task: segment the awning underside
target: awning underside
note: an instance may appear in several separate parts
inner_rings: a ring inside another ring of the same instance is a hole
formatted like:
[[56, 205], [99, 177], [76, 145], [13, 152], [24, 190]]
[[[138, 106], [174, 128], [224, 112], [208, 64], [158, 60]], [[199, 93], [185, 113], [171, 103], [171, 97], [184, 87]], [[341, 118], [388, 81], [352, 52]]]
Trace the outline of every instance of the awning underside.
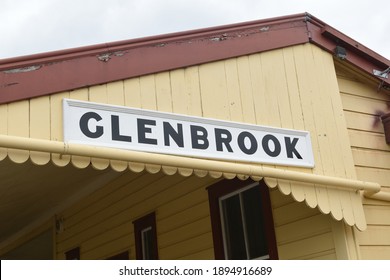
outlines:
[[257, 181], [264, 179], [265, 183], [271, 188], [278, 188], [284, 195], [291, 195], [296, 201], [301, 202], [305, 201], [310, 208], [317, 208], [324, 214], [331, 214], [333, 218], [339, 221], [343, 220], [350, 226], [354, 225], [360, 230], [366, 229], [366, 223], [360, 190], [375, 192], [380, 191], [380, 185], [360, 181], [313, 174], [308, 169], [292, 170], [287, 167], [269, 167], [261, 165], [181, 157], [166, 155], [98, 147], [44, 140], [0, 135], [0, 144], [0, 151], [0, 161], [8, 157], [12, 162], [21, 164], [29, 160], [36, 165], [45, 165], [51, 163], [59, 167], [64, 167], [71, 164], [80, 169], [90, 167], [100, 170], [110, 168], [120, 173], [128, 169], [134, 172], [146, 171], [152, 174], [162, 172], [167, 175], [172, 175], [178, 173], [183, 176], [189, 176], [193, 175], [201, 177], [207, 176], [230, 179], [237, 177], [243, 180], [250, 178]]

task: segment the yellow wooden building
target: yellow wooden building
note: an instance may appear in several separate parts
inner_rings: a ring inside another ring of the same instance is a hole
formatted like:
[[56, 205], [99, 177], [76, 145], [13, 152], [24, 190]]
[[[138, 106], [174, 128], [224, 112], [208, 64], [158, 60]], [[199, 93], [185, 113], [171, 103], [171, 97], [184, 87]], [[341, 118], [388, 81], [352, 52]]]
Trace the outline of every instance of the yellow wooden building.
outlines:
[[[311, 15], [306, 13], [295, 15], [54, 52], [0, 60], [0, 259], [316, 259], [390, 259], [390, 148], [385, 139], [385, 115], [390, 109], [389, 60], [381, 56]], [[144, 114], [134, 116], [135, 127], [126, 126], [126, 113]], [[84, 136], [93, 142], [72, 138], [79, 125]], [[137, 135], [139, 143], [152, 150], [122, 146], [135, 141]], [[267, 158], [258, 160], [256, 156], [260, 148]], [[254, 134], [263, 129], [269, 131], [260, 138]], [[105, 136], [111, 143], [96, 143]], [[180, 153], [187, 148], [196, 154]], [[165, 143], [157, 150], [151, 149], [161, 143]], [[176, 144], [174, 151], [164, 149]], [[187, 128], [191, 130], [190, 136], [183, 132]], [[237, 148], [241, 153], [234, 157]], [[111, 123], [105, 119], [111, 115]]]

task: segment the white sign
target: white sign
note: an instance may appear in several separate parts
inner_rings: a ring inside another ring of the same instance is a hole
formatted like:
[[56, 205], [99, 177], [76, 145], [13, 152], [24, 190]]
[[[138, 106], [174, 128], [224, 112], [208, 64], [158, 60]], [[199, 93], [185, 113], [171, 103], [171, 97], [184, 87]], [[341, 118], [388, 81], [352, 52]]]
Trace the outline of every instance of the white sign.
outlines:
[[314, 165], [310, 136], [309, 132], [269, 127], [226, 121], [168, 113], [118, 106], [64, 99], [63, 106], [64, 126], [64, 141], [66, 142], [158, 153], [184, 156], [271, 164], [310, 167]]

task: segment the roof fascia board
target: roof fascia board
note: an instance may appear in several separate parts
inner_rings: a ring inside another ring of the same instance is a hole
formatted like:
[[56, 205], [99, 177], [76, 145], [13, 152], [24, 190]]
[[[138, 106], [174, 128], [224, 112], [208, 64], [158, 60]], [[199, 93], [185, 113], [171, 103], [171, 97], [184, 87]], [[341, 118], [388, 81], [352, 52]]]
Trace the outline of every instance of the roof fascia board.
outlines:
[[308, 18], [308, 29], [310, 36], [310, 42], [333, 54], [335, 53], [335, 48], [338, 46], [345, 48], [347, 53], [346, 58], [342, 60], [355, 66], [367, 74], [374, 78], [384, 85], [389, 86], [390, 80], [388, 79], [375, 76], [373, 70], [379, 70], [381, 71], [387, 69], [390, 65], [390, 61], [384, 57], [380, 55], [356, 41], [346, 35], [326, 24], [314, 17], [310, 16]]
[[112, 42], [68, 49], [49, 52], [3, 59], [0, 59], [0, 71], [15, 68], [19, 68], [38, 63], [47, 63], [78, 58], [89, 55], [97, 55], [103, 53], [112, 52], [149, 46], [165, 44], [175, 42], [188, 41], [210, 37], [216, 37], [221, 33], [225, 33], [242, 32], [247, 29], [249, 30], [264, 26], [264, 27], [286, 23], [291, 23], [292, 21], [303, 20], [306, 18], [306, 13], [299, 14], [273, 18], [219, 26], [192, 30], [172, 33], [133, 39]]
[[0, 103], [6, 103], [84, 87], [174, 69], [265, 51], [308, 42], [305, 14], [219, 27], [152, 37], [122, 42], [94, 46], [71, 51], [33, 56], [20, 60], [14, 59], [0, 61]]
[[310, 42], [333, 54], [336, 46], [343, 46], [347, 51], [346, 61], [356, 66], [385, 86], [389, 86], [389, 79], [381, 78], [373, 76], [373, 70], [385, 70], [390, 64], [389, 60], [379, 55], [323, 22], [307, 13], [287, 16], [182, 32], [96, 45], [35, 55], [0, 60], [0, 104], [26, 99], [129, 78], [230, 58]]

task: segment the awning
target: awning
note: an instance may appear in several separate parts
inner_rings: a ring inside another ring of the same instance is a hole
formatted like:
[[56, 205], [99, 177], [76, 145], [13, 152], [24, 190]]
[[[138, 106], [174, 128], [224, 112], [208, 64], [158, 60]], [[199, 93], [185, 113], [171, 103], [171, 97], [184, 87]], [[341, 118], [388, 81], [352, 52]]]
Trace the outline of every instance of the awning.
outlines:
[[367, 194], [378, 194], [382, 188], [379, 184], [370, 182], [328, 176], [310, 173], [305, 173], [311, 170], [294, 171], [284, 167], [272, 167], [256, 164], [211, 160], [142, 152], [53, 141], [4, 135], [0, 135], [0, 161], [7, 157], [15, 163], [23, 163], [30, 159], [34, 164], [41, 165], [47, 164], [51, 161], [55, 166], [65, 166], [70, 163], [79, 168], [85, 168], [91, 165], [98, 170], [110, 168], [119, 172], [129, 169], [134, 172], [141, 172], [145, 170], [150, 173], [162, 172], [167, 175], [172, 175], [178, 173], [184, 176], [195, 175], [201, 177], [207, 176], [230, 179], [237, 177], [244, 180], [250, 178], [257, 181], [264, 179], [265, 183], [271, 188], [277, 187], [284, 195], [292, 195], [295, 200], [299, 202], [305, 201], [310, 208], [318, 208], [323, 214], [331, 214], [333, 218], [339, 221], [343, 220], [350, 226], [354, 225], [360, 230], [366, 229], [366, 223], [360, 191], [364, 191]]

